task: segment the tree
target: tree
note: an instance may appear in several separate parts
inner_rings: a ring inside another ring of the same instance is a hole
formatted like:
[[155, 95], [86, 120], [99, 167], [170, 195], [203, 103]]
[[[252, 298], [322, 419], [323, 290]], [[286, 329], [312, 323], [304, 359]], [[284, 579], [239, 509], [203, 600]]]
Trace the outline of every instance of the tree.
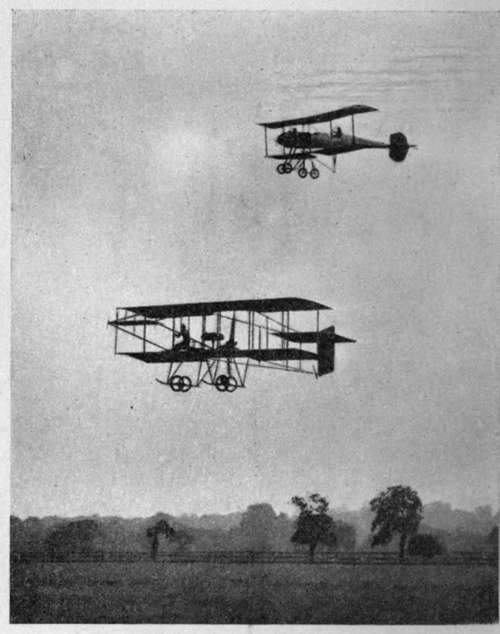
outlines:
[[181, 552], [186, 550], [193, 543], [194, 539], [191, 533], [183, 529], [176, 528], [174, 533], [170, 535], [170, 539], [176, 544], [176, 548], [177, 552]]
[[395, 534], [399, 534], [399, 557], [404, 558], [405, 546], [408, 538], [416, 533], [422, 517], [422, 503], [417, 493], [408, 486], [396, 485], [388, 488], [370, 501], [370, 508], [375, 514], [371, 528], [372, 535], [371, 542], [372, 547], [390, 542]]
[[499, 541], [499, 528], [496, 524], [491, 530], [486, 538], [486, 542], [489, 548], [498, 553]]
[[166, 539], [172, 538], [176, 533], [176, 532], [170, 525], [166, 520], [162, 519], [157, 521], [155, 525], [146, 529], [146, 536], [151, 542], [151, 559], [156, 560], [159, 545], [159, 541], [158, 536], [163, 533]]
[[443, 554], [444, 549], [441, 543], [434, 535], [423, 533], [421, 534], [415, 534], [410, 537], [408, 544], [408, 554], [411, 556], [419, 556], [430, 559], [437, 555]]
[[334, 520], [335, 524], [335, 533], [337, 540], [337, 546], [339, 550], [346, 551], [353, 551], [356, 546], [356, 532], [354, 527], [347, 523], [337, 518]]
[[320, 542], [330, 546], [335, 546], [337, 542], [334, 520], [328, 513], [329, 503], [326, 498], [316, 493], [304, 498], [295, 495], [291, 501], [299, 510], [299, 515], [296, 522], [296, 529], [291, 538], [292, 543], [309, 544], [309, 549], [310, 561], [314, 562], [314, 553], [317, 547]]
[[240, 531], [245, 547], [253, 551], [257, 551], [272, 550], [274, 544], [276, 517], [275, 513], [271, 505], [266, 503], [249, 505], [247, 509], [243, 514], [240, 524]]

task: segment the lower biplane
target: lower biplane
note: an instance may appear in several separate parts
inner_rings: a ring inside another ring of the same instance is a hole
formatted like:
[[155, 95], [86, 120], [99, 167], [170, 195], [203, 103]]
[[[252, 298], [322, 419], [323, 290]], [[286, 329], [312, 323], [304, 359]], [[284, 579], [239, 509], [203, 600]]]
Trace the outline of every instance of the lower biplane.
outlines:
[[[353, 343], [354, 340], [338, 335], [333, 325], [322, 329], [319, 325], [320, 311], [330, 309], [326, 305], [299, 298], [277, 298], [129, 307], [117, 309], [115, 319], [107, 323], [115, 328], [115, 354], [126, 355], [144, 362], [168, 364], [166, 378], [156, 380], [176, 392], [187, 392], [193, 387], [200, 387], [204, 384], [212, 385], [220, 392], [233, 392], [238, 388], [245, 387], [249, 367], [256, 367], [323, 376], [335, 370], [335, 346], [339, 343]], [[291, 313], [295, 319], [307, 324], [309, 311], [314, 311], [316, 316], [314, 328], [301, 329], [291, 326]], [[133, 349], [119, 350], [124, 334], [130, 344], [134, 343]], [[189, 374], [182, 369], [190, 365]]]
[[[278, 174], [288, 174], [296, 170], [300, 178], [306, 178], [308, 174], [313, 179], [317, 179], [320, 173], [314, 159], [321, 162], [318, 156], [332, 156], [332, 167], [322, 163], [335, 174], [337, 155], [340, 154], [370, 148], [389, 150], [389, 156], [393, 161], [400, 162], [404, 161], [409, 149], [417, 146], [408, 144], [406, 136], [402, 132], [397, 132], [390, 135], [388, 143], [363, 138], [355, 136], [354, 115], [378, 110], [370, 106], [360, 105], [351, 105], [337, 110], [315, 115], [286, 120], [257, 124], [264, 127], [265, 133], [265, 157], [281, 161], [277, 166]], [[275, 141], [284, 149], [280, 154], [269, 154], [267, 129], [282, 129]], [[334, 129], [331, 121], [351, 116], [351, 134], [346, 133], [338, 126]], [[310, 131], [310, 126], [319, 123], [329, 123], [329, 132]], [[310, 163], [310, 170], [306, 168]], [[301, 126], [300, 131], [296, 126]]]

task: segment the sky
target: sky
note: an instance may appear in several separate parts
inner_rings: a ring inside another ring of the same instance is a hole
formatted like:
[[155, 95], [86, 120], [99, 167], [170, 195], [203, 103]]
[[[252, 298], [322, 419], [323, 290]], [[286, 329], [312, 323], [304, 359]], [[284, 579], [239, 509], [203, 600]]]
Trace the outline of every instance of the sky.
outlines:
[[[416, 488], [424, 503], [442, 499], [461, 509], [498, 503], [498, 402], [495, 371], [495, 298], [498, 197], [499, 14], [260, 12], [18, 12], [14, 12], [12, 41], [12, 327], [11, 512], [19, 516], [92, 514], [132, 516], [236, 511], [261, 501], [291, 513], [290, 497], [319, 490], [335, 506], [359, 507], [387, 486], [400, 483]], [[335, 373], [316, 380], [308, 376], [252, 371], [246, 388], [228, 396], [208, 387], [180, 396], [154, 382], [163, 369], [113, 354], [113, 330], [106, 325], [118, 306], [285, 296], [303, 297], [333, 307], [321, 320], [358, 343], [339, 347]], [[339, 157], [335, 176], [322, 167], [318, 181], [276, 174], [274, 162], [264, 159], [263, 133], [257, 122], [314, 114], [358, 102], [379, 110], [356, 118], [356, 132], [363, 137], [385, 140], [398, 130], [419, 146], [400, 165], [390, 161], [385, 151], [366, 150]]]

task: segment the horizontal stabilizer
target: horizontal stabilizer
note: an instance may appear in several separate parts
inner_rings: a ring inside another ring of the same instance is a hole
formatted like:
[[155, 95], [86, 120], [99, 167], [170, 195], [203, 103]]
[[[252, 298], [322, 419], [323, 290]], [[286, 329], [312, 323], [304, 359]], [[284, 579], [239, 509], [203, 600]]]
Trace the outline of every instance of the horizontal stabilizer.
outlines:
[[334, 340], [335, 343], [354, 343], [357, 341], [356, 340], [338, 335], [336, 333]]
[[330, 327], [318, 332], [314, 331], [290, 332], [275, 332], [274, 335], [291, 342], [298, 343], [316, 343], [322, 335], [326, 335], [329, 341], [333, 341], [335, 343], [353, 343], [356, 341], [342, 336], [335, 333], [335, 327]]

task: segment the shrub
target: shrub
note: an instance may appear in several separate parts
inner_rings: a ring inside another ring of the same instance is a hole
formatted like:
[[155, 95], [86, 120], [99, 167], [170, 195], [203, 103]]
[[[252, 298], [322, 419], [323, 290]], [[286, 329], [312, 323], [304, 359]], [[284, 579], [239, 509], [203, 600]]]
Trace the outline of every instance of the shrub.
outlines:
[[411, 537], [408, 544], [408, 552], [410, 556], [420, 556], [429, 559], [433, 557], [444, 553], [444, 549], [442, 545], [434, 535], [428, 534], [416, 534]]

